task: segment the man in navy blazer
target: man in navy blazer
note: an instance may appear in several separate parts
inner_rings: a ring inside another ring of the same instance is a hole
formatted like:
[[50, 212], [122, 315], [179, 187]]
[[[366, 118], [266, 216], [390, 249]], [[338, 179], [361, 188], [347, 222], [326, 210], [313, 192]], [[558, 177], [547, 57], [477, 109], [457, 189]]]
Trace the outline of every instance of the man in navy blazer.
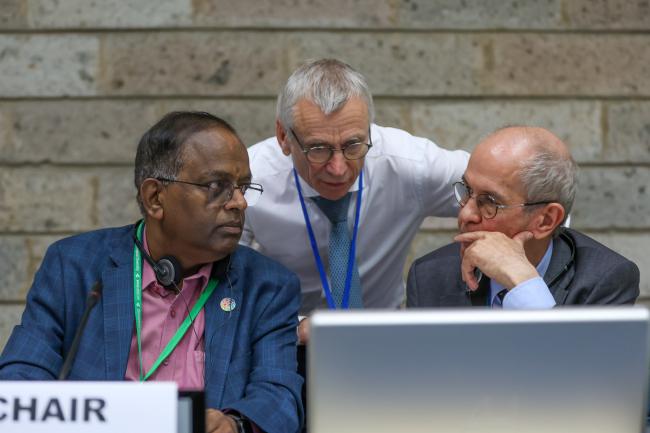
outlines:
[[635, 264], [587, 236], [561, 226], [571, 209], [575, 197], [577, 181], [577, 167], [564, 143], [552, 133], [542, 128], [524, 127], [511, 127], [498, 130], [479, 144], [471, 155], [467, 169], [462, 179], [454, 185], [454, 191], [461, 208], [458, 218], [459, 234], [454, 238], [457, 242], [438, 249], [415, 261], [409, 272], [407, 288], [407, 307], [443, 307], [486, 306], [517, 309], [550, 308], [556, 305], [589, 304], [632, 304], [639, 295], [639, 270]]
[[[199, 294], [210, 293], [200, 315], [181, 339], [196, 339], [204, 353], [201, 381], [206, 392], [206, 431], [239, 433], [249, 431], [280, 433], [300, 431], [303, 415], [300, 394], [302, 379], [296, 372], [296, 331], [300, 294], [298, 278], [287, 269], [254, 251], [238, 244], [243, 225], [244, 209], [258, 198], [262, 191], [260, 185], [252, 184], [246, 149], [231, 126], [222, 120], [206, 113], [179, 112], [168, 114], [142, 137], [136, 158], [135, 182], [144, 219], [140, 224], [89, 232], [58, 241], [49, 248], [29, 292], [21, 324], [16, 326], [0, 358], [0, 380], [52, 380], [57, 378], [78, 327], [90, 289], [99, 281], [104, 286], [98, 305], [91, 311], [69, 374], [71, 380], [123, 380], [128, 377], [127, 364], [138, 360], [146, 350], [147, 304], [152, 299], [143, 286], [142, 349], [135, 344], [138, 291], [133, 289], [144, 280], [142, 267], [150, 266], [158, 280], [150, 286], [163, 286], [178, 297], [190, 286], [189, 277], [209, 268], [209, 283], [199, 288], [184, 307], [185, 316], [200, 300]], [[140, 379], [152, 366], [140, 360]], [[149, 317], [149, 323], [169, 317], [165, 310], [161, 315]], [[181, 366], [179, 375], [197, 367], [193, 365]], [[172, 350], [170, 357], [189, 358]], [[198, 335], [195, 327], [203, 328], [203, 333]]]

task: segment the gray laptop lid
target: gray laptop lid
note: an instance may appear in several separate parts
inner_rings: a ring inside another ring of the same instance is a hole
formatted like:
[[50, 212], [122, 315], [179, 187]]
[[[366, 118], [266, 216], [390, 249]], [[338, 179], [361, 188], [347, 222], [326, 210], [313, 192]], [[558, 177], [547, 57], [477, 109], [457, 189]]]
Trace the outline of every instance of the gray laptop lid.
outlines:
[[640, 433], [645, 423], [648, 365], [648, 311], [644, 308], [606, 308], [556, 309], [548, 311], [432, 310], [377, 312], [319, 312], [313, 315], [308, 360], [308, 415], [310, 433], [385, 432], [503, 433], [508, 432], [559, 433]]

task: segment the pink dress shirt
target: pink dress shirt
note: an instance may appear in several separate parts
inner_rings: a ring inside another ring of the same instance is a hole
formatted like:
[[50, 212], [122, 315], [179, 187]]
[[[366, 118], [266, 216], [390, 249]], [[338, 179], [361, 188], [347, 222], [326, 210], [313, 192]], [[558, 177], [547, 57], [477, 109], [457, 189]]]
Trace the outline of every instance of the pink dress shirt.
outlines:
[[[202, 291], [208, 283], [212, 267], [211, 263], [201, 267], [197, 273], [184, 279], [180, 285], [181, 291], [178, 295], [172, 290], [167, 290], [157, 283], [153, 269], [147, 261], [143, 259], [142, 282], [143, 291], [142, 302], [142, 321], [141, 338], [143, 374], [147, 373], [165, 346], [175, 333], [196, 302]], [[204, 341], [205, 315], [202, 309], [175, 349], [150, 377], [148, 380], [165, 381], [175, 381], [181, 390], [204, 390], [204, 364], [205, 360]], [[139, 381], [139, 361], [136, 331], [134, 326], [127, 365], [125, 380]], [[144, 247], [148, 251], [146, 237], [142, 236]]]

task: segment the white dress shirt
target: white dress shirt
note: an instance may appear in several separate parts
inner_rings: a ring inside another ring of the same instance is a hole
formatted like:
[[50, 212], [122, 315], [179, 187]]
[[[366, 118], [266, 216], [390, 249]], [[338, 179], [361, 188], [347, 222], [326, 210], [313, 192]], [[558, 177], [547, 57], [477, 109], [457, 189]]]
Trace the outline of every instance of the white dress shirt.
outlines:
[[[452, 183], [461, 179], [466, 167], [469, 156], [465, 151], [449, 151], [441, 148], [429, 140], [413, 136], [402, 130], [371, 125], [372, 146], [365, 158], [362, 201], [356, 251], [356, 257], [361, 283], [364, 308], [398, 308], [404, 297], [403, 269], [410, 244], [426, 216], [452, 217], [457, 215], [458, 207], [452, 191]], [[326, 308], [319, 275], [311, 248], [294, 180], [292, 158], [282, 153], [275, 136], [248, 148], [253, 182], [263, 184], [264, 192], [258, 203], [246, 210], [246, 219], [241, 243], [252, 246], [262, 253], [281, 263], [299, 276], [302, 288], [302, 301], [301, 314], [307, 314], [316, 308]], [[328, 247], [331, 224], [327, 218], [309, 197], [318, 196], [317, 192], [299, 177], [307, 209], [321, 257], [327, 270], [328, 264]], [[350, 189], [352, 193], [348, 213], [349, 228], [352, 233], [358, 188], [358, 179]]]

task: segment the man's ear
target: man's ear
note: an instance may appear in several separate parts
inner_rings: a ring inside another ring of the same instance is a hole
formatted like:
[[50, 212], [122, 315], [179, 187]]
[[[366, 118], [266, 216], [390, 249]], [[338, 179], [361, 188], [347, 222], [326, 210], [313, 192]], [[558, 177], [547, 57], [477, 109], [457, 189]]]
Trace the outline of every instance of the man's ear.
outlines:
[[284, 155], [288, 156], [291, 154], [291, 150], [287, 132], [283, 125], [281, 123], [279, 119], [276, 119], [276, 137]]
[[142, 183], [140, 187], [140, 197], [147, 216], [148, 216], [154, 219], [161, 220], [164, 214], [164, 209], [163, 205], [164, 201], [165, 189], [159, 180], [151, 178], [147, 178]]
[[532, 226], [530, 230], [533, 234], [535, 239], [542, 239], [551, 236], [553, 232], [562, 222], [565, 215], [565, 211], [562, 205], [558, 203], [549, 203], [544, 206], [534, 218], [532, 222]]

